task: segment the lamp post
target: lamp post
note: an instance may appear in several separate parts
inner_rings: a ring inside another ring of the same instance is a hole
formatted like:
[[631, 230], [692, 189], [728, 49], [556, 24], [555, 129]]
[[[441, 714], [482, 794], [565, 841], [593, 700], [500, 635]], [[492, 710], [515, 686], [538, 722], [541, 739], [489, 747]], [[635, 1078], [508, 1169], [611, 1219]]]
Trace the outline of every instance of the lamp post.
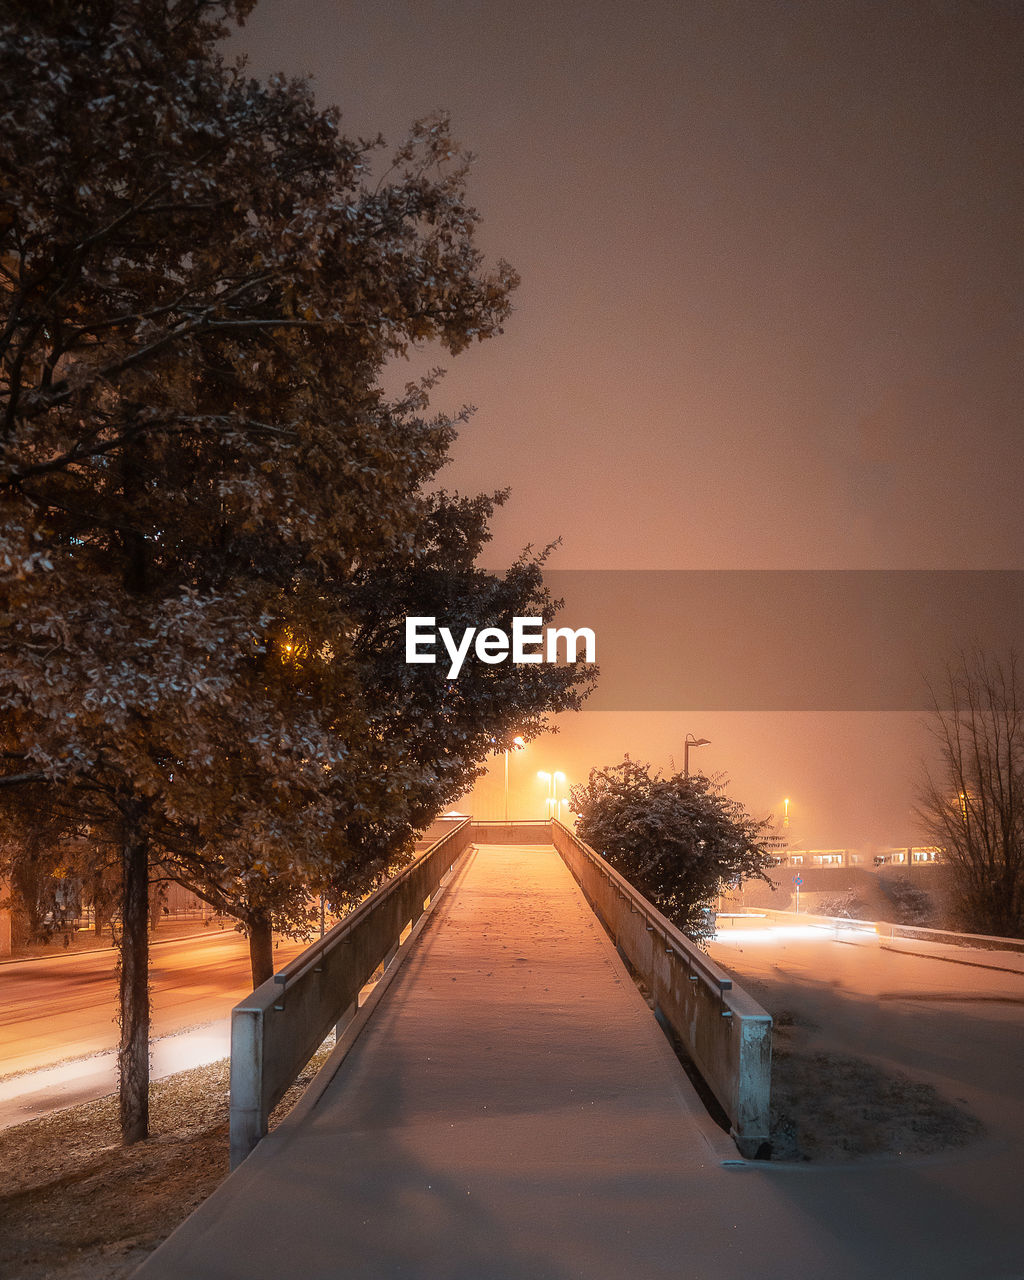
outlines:
[[687, 733], [684, 742], [684, 779], [689, 777], [689, 751], [691, 747], [699, 747], [705, 745], [710, 745], [710, 740], [702, 738], [695, 738], [691, 733]]
[[[509, 747], [504, 748], [504, 820], [508, 823], [509, 815]], [[516, 736], [513, 740], [512, 749], [522, 749], [526, 745], [524, 739], [520, 736]]]
[[538, 771], [537, 777], [549, 785], [549, 792], [545, 802], [546, 813], [551, 819], [556, 817], [561, 803], [557, 797], [558, 780], [565, 782], [566, 776], [563, 772], [557, 771], [552, 774], [545, 771]]

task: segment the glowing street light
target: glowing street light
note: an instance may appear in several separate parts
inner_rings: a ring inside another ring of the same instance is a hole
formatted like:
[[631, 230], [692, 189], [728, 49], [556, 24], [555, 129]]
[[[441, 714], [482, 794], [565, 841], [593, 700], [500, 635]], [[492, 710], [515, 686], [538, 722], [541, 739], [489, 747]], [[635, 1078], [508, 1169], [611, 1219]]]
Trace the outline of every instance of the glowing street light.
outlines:
[[684, 779], [689, 777], [689, 751], [691, 747], [699, 747], [705, 745], [710, 745], [710, 740], [702, 738], [697, 739], [691, 733], [687, 733], [684, 742]]
[[[509, 818], [509, 753], [510, 747], [504, 748], [504, 820], [507, 822]], [[520, 736], [516, 736], [513, 740], [512, 749], [519, 750], [525, 747], [525, 740]]]
[[790, 800], [787, 796], [783, 802], [784, 807], [783, 826], [784, 829], [788, 829], [790, 824], [789, 813]]
[[545, 771], [538, 771], [538, 778], [545, 782], [549, 788], [549, 793], [545, 800], [546, 814], [550, 818], [560, 817], [560, 808], [563, 801], [558, 799], [557, 794], [559, 781], [564, 784], [567, 776], [561, 771], [557, 771], [552, 774]]
[[293, 663], [298, 664], [306, 659], [309, 653], [308, 642], [295, 634], [290, 628], [286, 628], [283, 633], [279, 642], [280, 661], [285, 665]]
[[553, 778], [552, 817], [561, 820], [561, 806], [564, 799], [558, 798], [557, 794], [559, 779], [564, 786], [566, 779], [566, 775], [560, 771], [556, 771]]
[[544, 782], [549, 789], [549, 793], [545, 801], [545, 812], [548, 817], [547, 812], [550, 805], [551, 796], [554, 786], [554, 780], [551, 774], [545, 771], [538, 771], [537, 775], [538, 779]]

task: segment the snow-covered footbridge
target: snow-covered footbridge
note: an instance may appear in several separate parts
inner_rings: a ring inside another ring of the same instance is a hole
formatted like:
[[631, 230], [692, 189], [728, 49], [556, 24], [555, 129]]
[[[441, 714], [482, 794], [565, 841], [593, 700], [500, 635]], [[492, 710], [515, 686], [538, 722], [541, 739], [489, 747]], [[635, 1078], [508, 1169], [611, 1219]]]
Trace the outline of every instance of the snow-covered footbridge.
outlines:
[[[677, 1275], [673, 1261], [699, 1247], [710, 1256], [737, 1243], [730, 1168], [766, 1151], [771, 1019], [590, 849], [558, 823], [471, 823], [453, 825], [404, 872], [233, 1012], [232, 1083], [232, 1176], [142, 1267], [143, 1277], [466, 1276]], [[268, 1113], [334, 1023], [338, 1046], [298, 1106], [266, 1137]], [[731, 1128], [732, 1137], [708, 1114], [658, 1021], [686, 1042]]]

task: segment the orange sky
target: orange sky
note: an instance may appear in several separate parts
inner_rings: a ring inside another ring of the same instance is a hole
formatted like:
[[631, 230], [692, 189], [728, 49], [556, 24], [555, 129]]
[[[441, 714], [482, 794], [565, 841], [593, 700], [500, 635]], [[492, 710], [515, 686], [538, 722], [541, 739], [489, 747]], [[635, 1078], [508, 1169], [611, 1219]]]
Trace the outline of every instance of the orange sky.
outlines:
[[[468, 491], [512, 485], [512, 501], [498, 516], [488, 565], [506, 563], [525, 544], [564, 538], [554, 568], [1020, 568], [1024, 529], [1020, 440], [1024, 171], [1024, 9], [1014, 0], [823, 1], [805, 6], [774, 0], [686, 0], [484, 3], [479, 0], [393, 0], [386, 6], [340, 4], [340, 0], [264, 0], [234, 45], [247, 51], [255, 72], [313, 73], [322, 101], [340, 104], [348, 131], [397, 139], [411, 119], [446, 107], [461, 141], [479, 155], [471, 182], [488, 254], [506, 256], [524, 276], [505, 336], [457, 359], [436, 398], [440, 408], [477, 404], [444, 482]], [[758, 810], [791, 793], [809, 842], [833, 845], [911, 840], [912, 775], [924, 746], [918, 716], [777, 712], [627, 716], [587, 712], [535, 748], [537, 760], [571, 759], [575, 775], [630, 751], [663, 761], [688, 729], [714, 740], [700, 766], [730, 773], [735, 794]]]

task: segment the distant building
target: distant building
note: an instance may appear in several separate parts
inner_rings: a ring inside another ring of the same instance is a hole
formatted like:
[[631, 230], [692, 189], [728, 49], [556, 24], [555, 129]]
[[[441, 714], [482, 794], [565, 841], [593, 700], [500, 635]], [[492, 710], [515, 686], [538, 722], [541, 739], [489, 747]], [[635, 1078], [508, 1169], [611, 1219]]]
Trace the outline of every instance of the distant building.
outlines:
[[928, 865], [943, 861], [940, 849], [928, 845], [927, 847], [918, 847], [883, 849], [875, 853], [873, 857], [873, 863], [874, 867], [891, 866], [905, 866]]
[[797, 867], [839, 867], [859, 864], [860, 854], [844, 849], [823, 849], [821, 850], [793, 850], [785, 853], [779, 864]]
[[921, 847], [883, 848], [872, 854], [856, 849], [831, 849], [787, 850], [774, 860], [774, 865], [809, 868], [820, 868], [861, 867], [866, 869], [888, 866], [914, 866], [934, 864], [942, 861], [941, 851], [935, 847]]

